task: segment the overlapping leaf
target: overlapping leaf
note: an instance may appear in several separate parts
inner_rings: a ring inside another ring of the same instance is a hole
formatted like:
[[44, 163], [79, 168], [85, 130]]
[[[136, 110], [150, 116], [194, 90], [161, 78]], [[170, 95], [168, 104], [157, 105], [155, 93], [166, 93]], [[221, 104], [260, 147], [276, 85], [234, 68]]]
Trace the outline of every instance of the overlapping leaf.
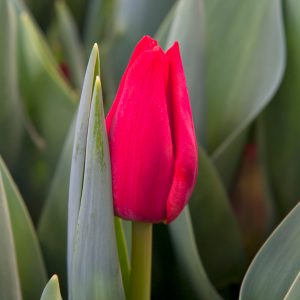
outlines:
[[173, 244], [182, 269], [183, 269], [186, 275], [200, 299], [206, 299], [217, 300], [221, 299], [220, 297], [209, 280], [207, 276], [198, 252], [196, 242], [194, 238], [194, 234], [193, 227], [191, 221], [188, 206], [175, 221], [169, 225], [171, 235]]
[[42, 294], [41, 299], [42, 300], [62, 300], [59, 284], [58, 277], [55, 275], [53, 275], [47, 284]]
[[113, 216], [110, 161], [102, 99], [102, 91], [99, 76], [99, 58], [96, 44], [93, 49], [87, 69], [76, 125], [71, 170], [69, 198], [68, 244], [69, 299], [124, 299], [124, 292], [122, 284], [121, 273], [118, 258]]
[[[0, 0], [0, 23], [1, 21], [0, 30], [0, 80], [1, 84], [0, 93], [0, 153], [11, 165], [15, 160], [19, 150], [22, 127], [22, 114], [21, 103], [19, 98], [17, 76], [17, 67], [16, 62], [17, 58], [16, 39], [17, 27], [16, 14], [10, 1], [6, 0]], [[10, 121], [14, 118], [14, 122]]]
[[207, 144], [209, 153], [215, 153], [220, 151], [257, 116], [270, 100], [277, 88], [284, 70], [285, 52], [283, 28], [281, 10], [281, 1], [277, 0], [247, 0], [243, 1], [235, 0], [226, 1], [218, 0], [205, 0], [206, 22], [206, 41], [205, 90], [207, 97]]
[[2, 171], [0, 171], [0, 242], [1, 249], [0, 264], [0, 298], [10, 300], [21, 300], [22, 298], [21, 289], [18, 272], [15, 248], [13, 234], [11, 226], [10, 216], [8, 206], [7, 199], [2, 179]]
[[244, 252], [239, 229], [224, 188], [215, 169], [203, 149], [199, 148], [199, 172], [196, 186], [190, 201], [190, 205], [192, 221], [199, 252], [209, 276], [217, 285], [222, 285], [230, 281], [235, 281], [240, 278], [244, 269]]
[[264, 139], [263, 144], [265, 155], [265, 160], [268, 172], [272, 192], [282, 215], [284, 215], [299, 201], [300, 195], [300, 187], [299, 183], [300, 173], [300, 159], [299, 161], [300, 146], [298, 141], [300, 134], [300, 121], [299, 117], [300, 109], [300, 87], [299, 83], [300, 77], [300, 41], [299, 37], [300, 33], [300, 2], [296, 0], [287, 0], [283, 2], [284, 6], [287, 42], [287, 67], [283, 82], [278, 92], [261, 117], [259, 125], [260, 125]]
[[18, 278], [19, 278], [22, 290], [23, 299], [36, 299], [40, 296], [46, 281], [46, 277], [45, 270], [40, 250], [34, 229], [30, 219], [29, 215], [21, 197], [1, 158], [0, 159], [0, 171], [2, 175], [3, 184], [7, 201], [10, 222], [9, 225], [12, 232], [15, 250], [12, 250], [11, 256], [15, 252], [17, 261], [18, 273]]
[[243, 281], [240, 296], [240, 300], [256, 299], [254, 300], [267, 299], [277, 300], [282, 299], [296, 299], [291, 296], [299, 289], [299, 285], [300, 257], [299, 249], [300, 241], [300, 204], [298, 204], [277, 228], [270, 237], [258, 253], [249, 268]]

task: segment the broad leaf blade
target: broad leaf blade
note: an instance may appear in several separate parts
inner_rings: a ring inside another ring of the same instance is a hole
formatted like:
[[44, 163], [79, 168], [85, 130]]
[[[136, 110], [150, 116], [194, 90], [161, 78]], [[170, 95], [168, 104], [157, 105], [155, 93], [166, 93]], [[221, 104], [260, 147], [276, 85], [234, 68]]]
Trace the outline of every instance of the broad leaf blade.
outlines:
[[192, 221], [199, 252], [209, 276], [213, 282], [219, 285], [238, 280], [241, 276], [244, 269], [244, 253], [239, 228], [223, 185], [212, 163], [202, 148], [199, 148], [199, 172], [196, 185], [190, 201], [190, 208]]
[[8, 205], [5, 191], [2, 179], [2, 172], [0, 169], [0, 246], [1, 250], [0, 261], [0, 298], [10, 300], [22, 300], [21, 289], [19, 280], [19, 276], [17, 267], [16, 254], [14, 243], [13, 234], [12, 230]]
[[200, 299], [220, 300], [221, 298], [216, 291], [213, 286], [210, 282], [207, 276], [197, 249], [193, 228], [191, 221], [188, 207], [187, 206], [181, 214], [174, 222], [169, 225], [169, 229], [171, 234], [172, 240], [175, 250], [177, 256], [182, 269], [185, 271], [186, 275], [191, 283], [193, 287]]
[[112, 198], [110, 159], [102, 100], [102, 94], [99, 76], [97, 77], [95, 83], [89, 120], [83, 181], [80, 206], [78, 215], [76, 233], [74, 237], [73, 260], [73, 264], [71, 276], [71, 299], [124, 299], [124, 295], [118, 258], [115, 235]]
[[251, 264], [244, 278], [241, 289], [240, 296], [241, 300], [253, 299], [257, 300], [264, 299], [268, 299], [277, 300], [282, 299], [286, 296], [298, 275], [300, 268], [300, 254], [299, 250], [300, 240], [300, 204], [298, 204], [276, 229], [260, 250]]
[[53, 275], [47, 284], [42, 294], [41, 299], [42, 300], [62, 300], [59, 284], [58, 277], [55, 275]]
[[283, 215], [290, 211], [299, 200], [300, 194], [300, 187], [299, 183], [300, 173], [300, 162], [299, 158], [300, 148], [299, 140], [300, 132], [300, 123], [299, 119], [300, 103], [300, 87], [299, 83], [300, 73], [300, 41], [299, 37], [300, 33], [300, 2], [296, 0], [287, 0], [283, 1], [285, 17], [287, 44], [287, 67], [283, 81], [281, 86], [274, 98], [262, 115], [259, 121], [259, 125], [263, 135], [263, 144], [267, 169], [267, 173], [271, 189], [280, 212]]
[[207, 144], [209, 153], [221, 151], [237, 135], [257, 116], [270, 100], [279, 85], [285, 67], [285, 58], [284, 37], [281, 10], [281, 0], [247, 0], [243, 1], [235, 0], [224, 1], [220, 0], [205, 0], [207, 37], [206, 42], [205, 89], [207, 96]]
[[1, 158], [0, 159], [0, 170], [2, 174], [3, 182], [7, 198], [8, 206], [10, 217], [13, 235], [19, 275], [22, 291], [23, 299], [38, 299], [46, 282], [46, 273], [40, 249], [34, 228], [27, 210], [21, 196]]

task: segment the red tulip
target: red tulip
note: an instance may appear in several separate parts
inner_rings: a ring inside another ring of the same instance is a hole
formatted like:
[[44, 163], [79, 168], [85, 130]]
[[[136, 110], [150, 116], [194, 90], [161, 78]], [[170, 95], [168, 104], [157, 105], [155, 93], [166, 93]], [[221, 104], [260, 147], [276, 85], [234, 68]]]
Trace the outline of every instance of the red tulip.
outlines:
[[134, 221], [155, 223], [164, 222], [169, 223], [177, 217], [187, 203], [195, 184], [197, 173], [197, 145], [186, 83], [183, 67], [177, 42], [165, 53], [151, 37], [145, 36], [136, 46], [122, 79], [115, 99], [106, 119], [110, 148], [112, 168], [112, 182], [115, 214], [122, 218]]

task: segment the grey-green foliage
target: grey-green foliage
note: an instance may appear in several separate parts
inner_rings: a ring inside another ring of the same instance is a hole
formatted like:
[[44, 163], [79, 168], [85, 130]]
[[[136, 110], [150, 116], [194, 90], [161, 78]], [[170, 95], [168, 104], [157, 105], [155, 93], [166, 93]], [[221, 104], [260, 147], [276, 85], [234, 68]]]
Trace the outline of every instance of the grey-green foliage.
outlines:
[[299, 250], [300, 240], [300, 204], [298, 204], [276, 229], [269, 238], [257, 254], [250, 266], [244, 278], [240, 294], [240, 300], [258, 300], [273, 299], [271, 300], [294, 299], [292, 296], [299, 288], [300, 254]]
[[279, 84], [285, 67], [285, 46], [282, 17], [281, 0], [230, 0], [226, 1], [220, 0], [205, 0], [206, 39], [205, 56], [205, 92], [207, 96], [207, 147], [209, 154], [221, 151], [256, 117], [271, 99]]
[[[36, 234], [28, 212], [22, 199], [2, 159], [0, 157], [0, 170], [2, 177], [5, 197], [1, 196], [7, 201], [8, 211], [9, 215], [5, 217], [9, 220], [9, 229], [5, 229], [5, 225], [0, 227], [4, 230], [8, 230], [12, 232], [14, 249], [11, 250], [10, 256], [15, 256], [17, 263], [18, 272], [16, 280], [20, 282], [22, 293], [22, 298], [26, 300], [37, 299], [40, 295], [46, 281], [46, 273]], [[9, 260], [9, 257], [6, 257], [3, 253], [2, 257]], [[5, 208], [3, 213], [7, 213]]]
[[196, 186], [190, 200], [191, 215], [196, 239], [199, 252], [209, 276], [218, 286], [241, 278], [245, 267], [243, 246], [239, 228], [223, 185], [211, 161], [203, 149], [200, 146], [198, 154], [199, 170]]
[[20, 99], [19, 96], [17, 76], [17, 66], [16, 62], [17, 58], [17, 50], [16, 46], [17, 36], [17, 16], [11, 3], [7, 0], [0, 0], [0, 58], [0, 80], [1, 84], [0, 93], [0, 136], [0, 153], [11, 165], [15, 160], [19, 150], [23, 122], [23, 118]]
[[72, 149], [74, 140], [75, 122], [73, 122], [71, 126], [61, 154], [50, 186], [40, 218], [38, 226], [38, 233], [47, 269], [50, 274], [56, 273], [59, 277], [63, 292], [66, 292], [67, 280], [66, 268], [67, 262], [66, 252], [67, 250], [67, 221], [68, 201], [68, 197], [70, 174], [72, 154]]
[[61, 294], [60, 291], [59, 283], [57, 275], [53, 275], [45, 287], [42, 294], [41, 299], [42, 300], [62, 300]]
[[300, 123], [299, 119], [300, 109], [300, 87], [299, 83], [300, 77], [300, 11], [300, 2], [297, 0], [287, 0], [283, 2], [285, 22], [287, 53], [287, 66], [283, 81], [281, 86], [274, 98], [261, 117], [259, 124], [263, 133], [265, 157], [264, 158], [267, 167], [267, 171], [271, 189], [279, 209], [281, 215], [285, 215], [299, 201], [300, 193], [300, 187], [299, 183], [300, 173], [300, 163], [299, 159], [300, 147], [299, 143], [300, 129]]
[[110, 160], [102, 98], [102, 91], [99, 76], [99, 57], [97, 45], [93, 49], [87, 69], [82, 95], [77, 117], [71, 169], [69, 200], [68, 243], [68, 267], [69, 289], [69, 299], [124, 299], [124, 293], [117, 251], [117, 246], [115, 234], [112, 198]]
[[174, 222], [169, 225], [169, 228], [172, 240], [176, 255], [179, 261], [181, 268], [184, 271], [185, 275], [191, 283], [196, 293], [200, 299], [220, 300], [221, 298], [216, 291], [208, 278], [198, 252], [195, 237], [188, 207], [187, 206], [180, 215]]
[[[160, 41], [165, 48], [169, 48], [175, 41], [179, 41], [181, 55], [182, 57], [189, 93], [196, 133], [199, 142], [204, 143], [205, 121], [206, 117], [205, 110], [204, 92], [203, 85], [203, 68], [204, 34], [204, 9], [202, 0], [180, 0], [171, 12], [172, 16], [167, 16], [166, 23], [162, 25], [168, 33], [164, 33], [164, 40], [162, 36]], [[162, 33], [162, 29], [160, 29], [160, 36]]]
[[0, 245], [1, 249], [0, 262], [0, 298], [10, 300], [21, 300], [21, 288], [18, 274], [16, 256], [13, 234], [11, 226], [10, 216], [8, 206], [7, 199], [2, 179], [2, 173], [0, 170]]

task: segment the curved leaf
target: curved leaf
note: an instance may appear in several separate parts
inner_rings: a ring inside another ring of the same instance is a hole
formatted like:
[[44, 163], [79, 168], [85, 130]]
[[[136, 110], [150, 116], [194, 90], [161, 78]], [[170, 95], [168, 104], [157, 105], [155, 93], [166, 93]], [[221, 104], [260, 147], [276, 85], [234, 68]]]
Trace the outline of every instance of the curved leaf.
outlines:
[[290, 290], [297, 281], [296, 279], [300, 270], [300, 254], [299, 250], [300, 242], [300, 204], [298, 204], [276, 229], [269, 238], [260, 250], [251, 264], [244, 278], [241, 289], [240, 296], [240, 300], [254, 299], [252, 300], [269, 299], [275, 300], [283, 299], [288, 294]]
[[62, 300], [61, 294], [60, 291], [59, 283], [57, 275], [53, 275], [47, 284], [42, 294], [41, 299], [42, 300]]
[[300, 146], [298, 142], [300, 134], [300, 123], [299, 119], [300, 103], [300, 88], [299, 84], [300, 72], [300, 42], [299, 38], [300, 32], [300, 2], [296, 0], [287, 0], [283, 1], [285, 17], [287, 42], [287, 69], [281, 86], [276, 95], [261, 117], [259, 124], [261, 128], [264, 140], [263, 144], [265, 155], [264, 159], [266, 163], [268, 173], [268, 177], [271, 189], [280, 211], [281, 215], [285, 215], [299, 200], [300, 194], [300, 187], [299, 183], [300, 173], [300, 162], [299, 160]]
[[17, 266], [16, 255], [12, 230], [11, 225], [10, 217], [6, 195], [4, 187], [2, 180], [2, 172], [0, 169], [0, 246], [1, 250], [0, 261], [0, 298], [10, 300], [22, 300], [21, 291]]
[[212, 163], [202, 148], [199, 148], [199, 171], [196, 185], [190, 201], [190, 209], [195, 236], [199, 252], [209, 276], [213, 282], [219, 285], [223, 285], [229, 282], [236, 281], [240, 278], [244, 269], [244, 251], [240, 234], [239, 228], [223, 185]]
[[222, 298], [218, 294], [209, 280], [206, 273], [201, 260], [199, 256], [197, 248], [189, 211], [187, 206], [177, 219], [168, 226], [177, 257], [181, 265], [193, 287], [200, 299], [205, 299], [218, 300]]
[[13, 235], [19, 275], [22, 291], [23, 299], [38, 299], [46, 282], [46, 273], [40, 249], [34, 228], [27, 210], [21, 197], [4, 163], [0, 156], [0, 169], [2, 176], [4, 187], [6, 193], [9, 212]]
[[74, 121], [70, 129], [53, 177], [41, 215], [38, 227], [38, 234], [41, 244], [48, 272], [52, 274], [56, 273], [59, 276], [63, 294], [66, 294], [67, 286], [67, 276], [66, 272], [67, 260], [66, 256], [67, 246], [67, 225], [68, 197], [70, 173], [71, 168], [72, 150], [74, 139], [75, 123]]
[[207, 148], [209, 153], [218, 153], [257, 116], [269, 101], [279, 85], [285, 67], [285, 57], [284, 38], [280, 0], [231, 0], [227, 1], [219, 0], [205, 0], [207, 37], [206, 42], [205, 89], [207, 96]]
[[68, 128], [74, 115], [76, 99], [75, 95], [70, 89], [64, 81], [58, 71], [58, 66], [45, 42], [42, 38], [42, 36], [28, 15], [23, 11], [20, 16], [19, 33], [19, 58], [20, 56], [19, 67], [20, 83], [22, 95], [24, 97], [29, 114], [39, 132], [44, 138], [46, 142], [46, 157], [48, 161], [52, 163], [56, 161]]

